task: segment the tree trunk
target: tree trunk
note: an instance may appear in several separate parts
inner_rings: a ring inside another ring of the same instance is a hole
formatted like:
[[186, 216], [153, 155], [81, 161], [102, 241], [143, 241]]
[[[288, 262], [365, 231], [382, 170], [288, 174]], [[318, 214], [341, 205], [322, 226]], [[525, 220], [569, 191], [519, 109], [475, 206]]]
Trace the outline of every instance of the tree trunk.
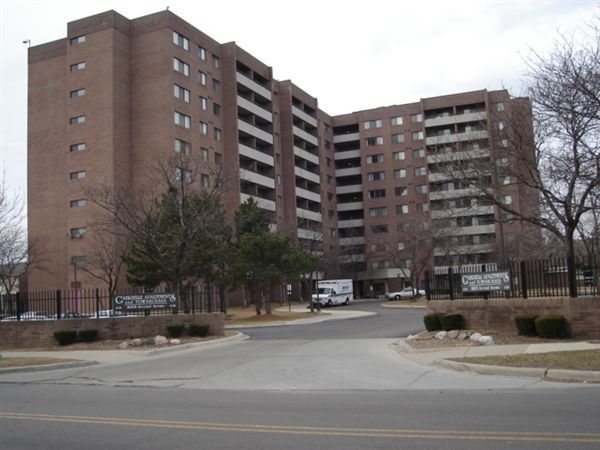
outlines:
[[575, 252], [574, 239], [575, 231], [575, 227], [571, 227], [567, 226], [565, 235], [567, 251], [567, 277], [569, 293], [570, 297], [574, 298], [578, 296], [576, 282]]

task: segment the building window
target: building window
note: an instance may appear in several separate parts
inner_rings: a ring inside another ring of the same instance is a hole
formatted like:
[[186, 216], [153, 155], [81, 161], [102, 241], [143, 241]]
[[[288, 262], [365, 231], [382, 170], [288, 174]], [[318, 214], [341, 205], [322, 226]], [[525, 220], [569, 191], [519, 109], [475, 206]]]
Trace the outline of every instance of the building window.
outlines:
[[424, 158], [425, 156], [425, 149], [417, 149], [413, 151], [413, 159]]
[[78, 143], [70, 145], [70, 149], [69, 147], [70, 152], [75, 152], [82, 151], [86, 149], [86, 144], [84, 143]]
[[500, 112], [504, 111], [504, 103], [502, 102], [497, 102], [492, 104], [492, 110], [495, 112]]
[[202, 111], [206, 111], [207, 109], [208, 102], [207, 98], [201, 96], [200, 95], [199, 100], [200, 107]]
[[511, 184], [512, 181], [511, 176], [500, 176], [499, 179], [499, 184], [502, 185], [507, 185]]
[[198, 71], [198, 82], [203, 85], [206, 86], [207, 84], [207, 75], [206, 73], [202, 71]]
[[386, 195], [386, 190], [384, 189], [379, 189], [375, 190], [369, 190], [368, 193], [368, 197], [371, 199], [380, 198], [384, 198]]
[[424, 194], [428, 192], [428, 186], [426, 185], [417, 185], [415, 189], [416, 192], [422, 194]]
[[208, 161], [209, 151], [208, 149], [203, 147], [203, 148], [200, 149], [200, 157], [202, 161], [206, 162]]
[[187, 103], [189, 103], [190, 93], [190, 91], [178, 85], [174, 85], [174, 97], [175, 97]]
[[381, 128], [382, 126], [382, 120], [372, 120], [368, 121], [365, 121], [364, 124], [364, 129], [368, 129]]
[[221, 153], [217, 153], [217, 151], [214, 155], [214, 160], [215, 164], [220, 165], [224, 164], [223, 163], [223, 156]]
[[427, 168], [424, 166], [420, 167], [415, 168], [415, 176], [423, 176], [427, 175]]
[[82, 70], [86, 68], [86, 63], [84, 62], [79, 62], [70, 65], [70, 71], [72, 72]]
[[397, 215], [408, 214], [409, 210], [409, 206], [407, 205], [396, 205], [396, 213]]
[[502, 204], [507, 205], [511, 205], [512, 203], [512, 196], [508, 195], [504, 196], [501, 199]]
[[79, 35], [81, 36], [74, 37], [70, 39], [70, 44], [73, 45], [81, 44], [86, 42], [86, 36], [84, 35]]
[[398, 242], [397, 246], [398, 250], [401, 250], [399, 251], [405, 250], [406, 246], [406, 244], [402, 242]]
[[398, 160], [405, 160], [405, 152], [403, 151], [393, 152], [393, 160], [397, 161]]
[[86, 122], [86, 117], [85, 115], [81, 115], [79, 116], [71, 117], [70, 120], [70, 124], [82, 124]]
[[76, 199], [78, 200], [74, 200], [70, 201], [70, 206], [71, 208], [75, 208], [82, 207], [86, 205], [87, 201], [86, 199]]
[[200, 122], [199, 124], [200, 132], [201, 135], [208, 135], [208, 131], [209, 127], [208, 128], [208, 123], [204, 122]]
[[175, 176], [176, 180], [183, 180], [187, 182], [191, 182], [192, 180], [192, 174], [191, 170], [184, 169], [180, 167], [176, 167], [178, 168], [175, 168]]
[[404, 135], [401, 133], [391, 134], [391, 139], [392, 143], [403, 143], [404, 141]]
[[396, 187], [395, 188], [395, 196], [406, 196], [408, 193], [408, 188], [405, 186], [398, 186]]
[[76, 90], [70, 91], [70, 97], [73, 98], [80, 97], [84, 96], [86, 91], [85, 88], [81, 88]]
[[198, 55], [199, 59], [203, 60], [204, 62], [206, 59], [206, 49], [200, 46], [198, 46]]
[[497, 121], [493, 123], [496, 130], [501, 131], [505, 129], [505, 123], [502, 121]]
[[175, 124], [183, 127], [189, 129], [191, 125], [191, 118], [188, 116], [182, 113], [175, 111], [174, 114], [174, 122]]
[[173, 32], [173, 43], [187, 51], [189, 50], [189, 39], [182, 35], [174, 31]]
[[78, 255], [76, 256], [72, 256], [71, 259], [71, 264], [78, 267], [84, 266], [86, 262], [86, 256], [82, 255]]
[[368, 175], [368, 180], [371, 181], [380, 181], [385, 179], [385, 172], [381, 171], [377, 172], [369, 172]]
[[71, 172], [69, 176], [70, 180], [77, 180], [82, 179], [86, 177], [86, 171], [78, 171], [74, 172]]
[[213, 54], [212, 56], [213, 66], [214, 68], [219, 69], [220, 67], [220, 58], [217, 56]]
[[411, 123], [418, 123], [422, 122], [423, 118], [421, 113], [416, 113], [418, 114], [412, 114], [411, 117]]
[[210, 186], [210, 182], [209, 175], [205, 174], [201, 174], [201, 185], [206, 188], [207, 188]]
[[506, 139], [501, 139], [496, 141], [496, 148], [507, 148], [508, 146], [508, 140]]
[[417, 203], [416, 206], [416, 211], [421, 212], [427, 212], [429, 209], [429, 204], [427, 203]]
[[383, 145], [383, 137], [373, 137], [365, 139], [365, 144], [366, 146], [370, 146]]
[[220, 92], [221, 88], [221, 84], [219, 80], [215, 79], [213, 79], [213, 91], [216, 92]]
[[390, 266], [390, 262], [386, 260], [382, 260], [380, 261], [373, 261], [375, 262], [371, 263], [371, 267], [373, 270], [384, 269], [391, 267]]
[[82, 238], [86, 233], [86, 228], [84, 227], [79, 227], [75, 228], [71, 228], [70, 231], [70, 238], [73, 239], [78, 238]]
[[388, 225], [386, 224], [379, 224], [377, 225], [372, 225], [370, 228], [372, 233], [375, 234], [379, 234], [388, 233]]
[[369, 215], [372, 217], [382, 217], [387, 215], [387, 208], [385, 207], [377, 207], [375, 208], [370, 208], [369, 211]]
[[394, 170], [394, 178], [405, 178], [406, 176], [406, 169], [398, 169]]
[[179, 139], [175, 139], [174, 144], [174, 148], [175, 152], [182, 154], [189, 154], [191, 151], [191, 143]]
[[397, 117], [392, 117], [390, 120], [392, 126], [398, 126], [403, 124], [403, 118], [400, 116], [395, 116]]
[[186, 76], [189, 76], [189, 65], [182, 61], [177, 58], [173, 57], [173, 68], [175, 71], [180, 73]]
[[382, 154], [376, 154], [378, 155], [373, 155], [367, 156], [367, 162], [368, 164], [381, 163], [384, 161], [384, 155]]
[[222, 130], [218, 128], [215, 128], [214, 131], [214, 136], [215, 140], [220, 141], [222, 140]]
[[216, 116], [220, 116], [221, 114], [221, 105], [217, 104], [218, 103], [213, 103], [213, 114]]
[[419, 140], [423, 140], [424, 134], [423, 136], [423, 131], [412, 132], [412, 140], [414, 141]]

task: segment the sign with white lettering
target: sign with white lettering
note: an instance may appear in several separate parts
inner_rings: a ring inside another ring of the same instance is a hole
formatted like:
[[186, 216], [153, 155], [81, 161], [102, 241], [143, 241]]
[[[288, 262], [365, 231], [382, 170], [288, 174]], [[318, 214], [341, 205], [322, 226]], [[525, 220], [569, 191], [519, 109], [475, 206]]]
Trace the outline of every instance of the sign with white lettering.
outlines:
[[484, 272], [469, 274], [463, 274], [461, 277], [463, 292], [478, 292], [510, 290], [510, 275], [508, 271], [499, 271], [495, 272]]
[[162, 294], [150, 293], [145, 294], [127, 295], [117, 295], [114, 300], [115, 310], [121, 311], [132, 310], [165, 309], [175, 309], [177, 305], [175, 293], [166, 293]]

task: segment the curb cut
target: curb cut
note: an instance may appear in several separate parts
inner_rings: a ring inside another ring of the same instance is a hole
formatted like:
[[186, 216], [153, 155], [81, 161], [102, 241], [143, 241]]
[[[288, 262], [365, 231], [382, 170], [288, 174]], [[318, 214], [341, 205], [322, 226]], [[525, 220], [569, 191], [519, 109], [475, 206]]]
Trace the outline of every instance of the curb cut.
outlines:
[[144, 356], [149, 357], [172, 352], [185, 350], [196, 347], [201, 346], [212, 346], [220, 344], [226, 344], [232, 342], [238, 341], [245, 340], [250, 337], [240, 332], [235, 332], [235, 335], [222, 338], [223, 339], [216, 339], [200, 342], [191, 343], [173, 346], [168, 346], [150, 350], [140, 353]]

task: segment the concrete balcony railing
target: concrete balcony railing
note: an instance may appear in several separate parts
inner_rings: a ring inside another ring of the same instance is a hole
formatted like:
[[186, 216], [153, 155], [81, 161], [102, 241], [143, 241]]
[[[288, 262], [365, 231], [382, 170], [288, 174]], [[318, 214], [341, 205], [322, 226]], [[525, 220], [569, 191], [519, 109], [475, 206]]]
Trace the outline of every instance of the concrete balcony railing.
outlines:
[[341, 143], [353, 141], [358, 141], [360, 140], [360, 136], [358, 132], [356, 133], [350, 133], [339, 135], [334, 136], [333, 141], [335, 143]]
[[494, 205], [487, 205], [485, 206], [478, 206], [462, 208], [451, 208], [439, 210], [431, 210], [430, 214], [432, 219], [441, 219], [446, 218], [461, 217], [481, 215], [489, 215], [494, 214]]
[[272, 100], [271, 91], [265, 88], [249, 78], [244, 75], [240, 73], [236, 73], [236, 81], [251, 90], [257, 93], [268, 100]]
[[351, 228], [360, 227], [364, 226], [364, 219], [354, 219], [352, 220], [338, 220], [338, 228]]
[[270, 155], [264, 153], [260, 151], [247, 146], [243, 144], [239, 144], [238, 146], [240, 154], [246, 157], [262, 163], [271, 167], [275, 166], [274, 165], [274, 158]]
[[307, 180], [314, 183], [319, 184], [320, 184], [320, 175], [298, 167], [294, 168], [295, 175], [299, 177]]
[[272, 113], [259, 106], [240, 96], [237, 96], [238, 106], [265, 120], [272, 123], [273, 121], [273, 117]]
[[336, 194], [346, 194], [351, 193], [362, 192], [362, 184], [356, 184], [358, 185], [337, 186], [336, 187]]
[[323, 241], [323, 236], [322, 232], [311, 230], [299, 228], [297, 230], [297, 237], [301, 239], [303, 239], [315, 241]]
[[242, 120], [238, 119], [238, 129], [259, 139], [269, 144], [273, 144], [274, 140], [272, 134], [250, 124]]
[[482, 111], [483, 112], [478, 112], [461, 114], [445, 116], [427, 119], [425, 121], [425, 127], [430, 127], [441, 126], [459, 123], [472, 122], [478, 122], [485, 121], [487, 117], [486, 112]]
[[296, 196], [299, 197], [318, 203], [321, 203], [321, 198], [320, 194], [313, 192], [307, 190], [302, 188], [296, 187], [295, 190]]
[[292, 112], [296, 117], [313, 126], [317, 127], [318, 124], [317, 119], [309, 115], [295, 106], [292, 106]]
[[488, 132], [485, 130], [479, 130], [477, 131], [472, 131], [460, 133], [435, 136], [431, 136], [426, 138], [426, 145], [432, 146], [458, 142], [479, 140], [488, 138]]
[[360, 202], [339, 203], [337, 203], [337, 211], [343, 211], [362, 210], [364, 206], [364, 205], [362, 201], [358, 201]]
[[276, 202], [274, 201], [255, 196], [246, 194], [244, 193], [240, 193], [240, 202], [243, 203], [248, 199], [251, 198], [256, 201], [256, 202], [260, 208], [270, 211], [276, 211]]
[[296, 126], [292, 126], [294, 135], [308, 142], [313, 145], [318, 146], [318, 138], [315, 136], [303, 130]]
[[362, 171], [362, 169], [359, 165], [358, 167], [352, 167], [339, 169], [335, 170], [335, 176], [338, 177], [357, 175], [361, 175]]
[[322, 215], [321, 213], [308, 210], [301, 208], [296, 208], [296, 212], [297, 218], [305, 219], [310, 220], [321, 223], [322, 221]]
[[361, 151], [358, 149], [354, 150], [352, 150], [340, 152], [335, 152], [334, 158], [336, 161], [340, 160], [349, 159], [360, 158], [361, 156]]
[[298, 147], [294, 146], [294, 155], [306, 160], [316, 165], [319, 165], [319, 158], [318, 156], [311, 153]]
[[275, 181], [274, 179], [251, 171], [240, 168], [240, 179], [246, 181], [259, 185], [273, 189], [275, 188]]

